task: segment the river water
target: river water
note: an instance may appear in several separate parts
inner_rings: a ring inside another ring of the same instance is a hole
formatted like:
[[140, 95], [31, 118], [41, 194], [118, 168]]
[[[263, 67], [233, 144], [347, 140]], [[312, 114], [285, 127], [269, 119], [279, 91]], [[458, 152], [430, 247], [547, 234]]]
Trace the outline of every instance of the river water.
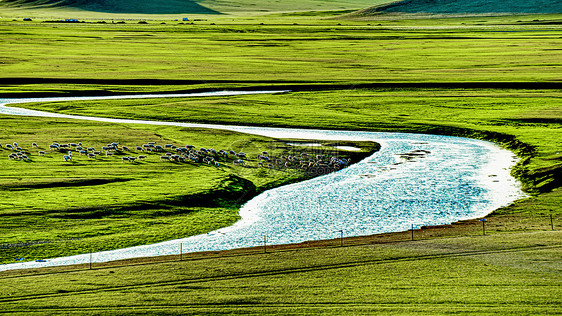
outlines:
[[[7, 105], [19, 103], [102, 99], [225, 96], [262, 93], [282, 93], [287, 91], [225, 92], [191, 94], [117, 96], [107, 97], [82, 97], [18, 99], [0, 99], [0, 114], [49, 117], [122, 123], [145, 124], [220, 129], [278, 138], [345, 141], [373, 141], [381, 144], [381, 150], [371, 156], [340, 171], [306, 181], [269, 190], [249, 201], [240, 211], [242, 219], [232, 226], [201, 235], [149, 245], [96, 253], [92, 255], [93, 263], [138, 257], [179, 254], [181, 242], [184, 253], [191, 252], [229, 249], [262, 245], [265, 237], [268, 244], [282, 244], [336, 238], [342, 229], [344, 236], [356, 236], [408, 230], [412, 226], [448, 224], [460, 220], [482, 217], [525, 196], [518, 183], [509, 173], [518, 160], [513, 153], [488, 142], [464, 138], [419, 134], [275, 128], [114, 119], [58, 114], [11, 107]], [[86, 263], [91, 259], [89, 254], [49, 259], [44, 262], [28, 262], [0, 265], [0, 270], [28, 268]]]

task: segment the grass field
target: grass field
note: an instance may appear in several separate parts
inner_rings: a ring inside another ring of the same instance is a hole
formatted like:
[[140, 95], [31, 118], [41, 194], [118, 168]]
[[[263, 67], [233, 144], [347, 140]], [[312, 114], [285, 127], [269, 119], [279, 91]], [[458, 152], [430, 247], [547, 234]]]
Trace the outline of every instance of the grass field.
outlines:
[[[10, 117], [0, 117], [3, 149], [0, 164], [2, 171], [0, 178], [0, 227], [1, 263], [14, 262], [16, 258], [34, 259], [78, 254], [94, 250], [106, 250], [151, 243], [199, 234], [231, 225], [239, 219], [238, 212], [240, 205], [261, 191], [279, 185], [305, 179], [311, 177], [300, 170], [258, 168], [257, 154], [267, 150], [272, 158], [295, 150], [282, 141], [261, 137], [216, 130], [211, 130], [79, 122], [53, 119]], [[200, 147], [244, 151], [249, 157], [245, 166], [234, 166], [231, 159], [218, 158], [219, 167], [204, 164], [161, 162], [161, 153], [141, 153], [133, 149], [148, 142], [184, 146], [188, 144]], [[67, 152], [51, 151], [47, 147], [55, 141], [61, 143], [82, 143], [86, 147], [93, 147], [99, 150], [108, 143], [116, 142], [129, 147], [132, 151], [117, 151], [114, 157], [106, 157], [105, 153], [92, 160], [75, 151], [72, 161], [66, 163], [62, 157]], [[30, 161], [19, 161], [5, 159], [11, 151], [5, 145], [15, 141], [29, 152]], [[353, 156], [356, 162], [377, 149], [373, 145], [358, 143], [366, 151], [362, 153], [339, 152], [340, 156]], [[128, 163], [121, 162], [124, 156], [137, 156], [141, 154], [148, 155], [145, 160]], [[31, 142], [36, 142], [39, 148], [32, 148]], [[45, 155], [39, 156], [38, 151], [47, 151]]]
[[[491, 82], [502, 81], [539, 82], [560, 80], [559, 25], [523, 23], [538, 19], [546, 23], [560, 19], [560, 15], [452, 19], [448, 25], [440, 20], [406, 20], [380, 21], [379, 26], [369, 21], [355, 21], [278, 15], [271, 18], [223, 18], [183, 25], [173, 22], [163, 25], [156, 22], [146, 25], [130, 24], [67, 24], [0, 20], [0, 52], [3, 83], [0, 93], [90, 90], [97, 91], [168, 90], [298, 84], [349, 84], [387, 82]], [[119, 81], [125, 79], [175, 80], [166, 84]], [[91, 84], [56, 81], [63, 79], [90, 80]], [[20, 84], [11, 78], [31, 78]]]
[[0, 311], [7, 313], [30, 312], [38, 313], [123, 314], [220, 314], [224, 313], [245, 314], [367, 314], [380, 313], [396, 315], [426, 314], [441, 315], [453, 313], [487, 315], [492, 314], [513, 315], [529, 314], [552, 315], [560, 312], [561, 297], [560, 232], [535, 232], [394, 243], [367, 246], [275, 252], [263, 254], [125, 266], [98, 267], [93, 270], [65, 271], [60, 268], [26, 276], [26, 272], [16, 271], [2, 274], [4, 282], [0, 283]]
[[[41, 313], [162, 313], [359, 314], [363, 313], [422, 314], [470, 313], [475, 314], [560, 314], [560, 232], [544, 232], [550, 214], [558, 224], [562, 194], [560, 184], [562, 165], [560, 79], [560, 15], [486, 16], [441, 19], [411, 18], [390, 15], [365, 19], [335, 18], [339, 11], [283, 12], [269, 14], [206, 16], [193, 24], [180, 24], [163, 15], [143, 25], [131, 20], [113, 25], [108, 14], [106, 23], [65, 24], [21, 21], [20, 16], [4, 10], [20, 20], [0, 19], [1, 97], [175, 91], [201, 89], [292, 87], [294, 92], [278, 95], [217, 98], [99, 101], [33, 104], [24, 106], [57, 112], [118, 117], [235, 124], [436, 133], [493, 140], [518, 153], [523, 159], [514, 171], [534, 196], [497, 211], [490, 216], [490, 236], [476, 237], [473, 230], [432, 230], [426, 237], [435, 239], [370, 246], [276, 252], [270, 254], [211, 259], [45, 274], [49, 270], [34, 271], [32, 276], [20, 276], [21, 272], [3, 273], [0, 285], [0, 311], [11, 313], [30, 311]], [[212, 200], [212, 205], [190, 203], [217, 190], [235, 195], [251, 187], [254, 191], [300, 179], [299, 175], [276, 173], [266, 176], [230, 165], [219, 168], [184, 166], [161, 163], [156, 156], [134, 165], [106, 159], [65, 164], [59, 154], [50, 154], [28, 163], [0, 160], [2, 193], [0, 235], [8, 244], [49, 240], [55, 242], [2, 249], [6, 259], [25, 255], [35, 258], [61, 254], [59, 245], [69, 246], [64, 254], [97, 250], [110, 239], [113, 246], [127, 246], [182, 236], [233, 222], [237, 217], [238, 199]], [[54, 140], [100, 145], [113, 141], [131, 144], [150, 141], [220, 147], [242, 144], [282, 151], [270, 139], [222, 132], [2, 117], [0, 142], [38, 143], [43, 147]], [[92, 179], [104, 184], [74, 186]], [[104, 16], [80, 12], [94, 21]], [[189, 206], [178, 207], [177, 202], [191, 199]], [[139, 188], [150, 188], [160, 195], [144, 193]], [[373, 86], [377, 84], [394, 83], [393, 87]], [[45, 17], [55, 11], [39, 11]]]

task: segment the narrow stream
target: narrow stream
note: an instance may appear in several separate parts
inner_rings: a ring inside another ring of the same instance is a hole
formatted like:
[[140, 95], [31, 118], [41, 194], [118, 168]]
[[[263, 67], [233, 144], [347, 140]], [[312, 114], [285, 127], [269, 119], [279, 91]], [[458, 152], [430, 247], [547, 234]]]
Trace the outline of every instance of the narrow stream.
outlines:
[[[119, 123], [145, 124], [220, 129], [278, 138], [345, 141], [373, 141], [381, 144], [381, 151], [341, 171], [298, 183], [269, 190], [249, 201], [240, 211], [242, 219], [232, 226], [201, 235], [154, 244], [96, 253], [92, 255], [93, 262], [101, 262], [138, 257], [179, 254], [181, 242], [184, 253], [191, 252], [229, 249], [262, 245], [265, 237], [268, 244], [282, 244], [336, 238], [342, 229], [346, 237], [388, 232], [404, 231], [413, 226], [448, 224], [460, 220], [482, 217], [525, 196], [518, 183], [509, 173], [518, 160], [513, 153], [488, 142], [464, 138], [419, 134], [275, 128], [114, 119], [58, 114], [11, 107], [6, 105], [19, 103], [103, 99], [223, 96], [264, 93], [280, 93], [288, 91], [225, 92], [217, 93], [96, 97], [80, 97], [25, 99], [0, 99], [0, 114], [51, 117]], [[43, 262], [29, 262], [0, 265], [0, 270], [28, 268], [86, 263], [91, 259], [89, 254], [50, 259]]]

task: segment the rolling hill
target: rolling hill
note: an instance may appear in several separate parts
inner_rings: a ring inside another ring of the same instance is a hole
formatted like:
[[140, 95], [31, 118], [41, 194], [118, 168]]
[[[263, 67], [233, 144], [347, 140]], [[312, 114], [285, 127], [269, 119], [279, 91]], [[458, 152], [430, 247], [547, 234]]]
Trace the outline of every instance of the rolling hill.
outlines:
[[0, 4], [10, 7], [27, 8], [73, 8], [88, 11], [112, 13], [166, 14], [183, 13], [185, 12], [203, 14], [217, 14], [218, 12], [201, 5], [195, 1], [189, 0], [146, 1], [130, 1], [108, 0], [39, 0], [1, 0]]
[[447, 14], [474, 14], [497, 13], [562, 13], [562, 0], [404, 0], [369, 8], [361, 11], [362, 14], [399, 12], [404, 13], [424, 13]]
[[304, 11], [345, 10], [356, 10], [392, 2], [389, 0], [285, 0], [281, 1], [259, 0], [148, 0], [141, 1], [127, 0], [0, 0], [0, 7], [27, 9], [39, 9], [43, 8], [58, 9], [75, 9], [94, 12], [117, 13], [158, 14], [176, 14], [180, 13], [203, 14], [216, 14], [236, 12], [281, 12]]
[[516, 13], [562, 13], [562, 0], [435, 0], [405, 0], [401, 1], [381, 0], [287, 0], [280, 1], [260, 0], [149, 0], [142, 1], [126, 0], [0, 0], [0, 7], [26, 9], [67, 9], [106, 13], [159, 14], [176, 14], [180, 13], [201, 14], [217, 14], [241, 12], [282, 12], [340, 10], [358, 10], [357, 15], [368, 15], [378, 13], [419, 13], [452, 14]]

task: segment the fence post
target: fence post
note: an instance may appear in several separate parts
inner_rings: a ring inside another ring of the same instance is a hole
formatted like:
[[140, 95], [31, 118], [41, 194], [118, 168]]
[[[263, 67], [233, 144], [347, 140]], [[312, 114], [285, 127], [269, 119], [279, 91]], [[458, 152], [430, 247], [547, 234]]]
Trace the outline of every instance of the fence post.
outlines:
[[550, 216], [551, 229], [554, 230], [553, 219], [553, 217], [551, 213]]
[[481, 220], [483, 227], [482, 225], [483, 232], [484, 237], [486, 235], [485, 232], [485, 225], [486, 219], [482, 218], [484, 219], [480, 219], [480, 222]]
[[265, 234], [264, 237], [264, 253], [267, 253], [267, 240]]
[[411, 228], [411, 240], [414, 241], [414, 226], [412, 223]]
[[92, 267], [92, 252], [90, 252], [89, 268], [91, 271]]
[[340, 230], [340, 247], [343, 247], [343, 230], [344, 229]]
[[180, 261], [184, 260], [183, 259], [183, 257], [182, 244], [180, 241]]

